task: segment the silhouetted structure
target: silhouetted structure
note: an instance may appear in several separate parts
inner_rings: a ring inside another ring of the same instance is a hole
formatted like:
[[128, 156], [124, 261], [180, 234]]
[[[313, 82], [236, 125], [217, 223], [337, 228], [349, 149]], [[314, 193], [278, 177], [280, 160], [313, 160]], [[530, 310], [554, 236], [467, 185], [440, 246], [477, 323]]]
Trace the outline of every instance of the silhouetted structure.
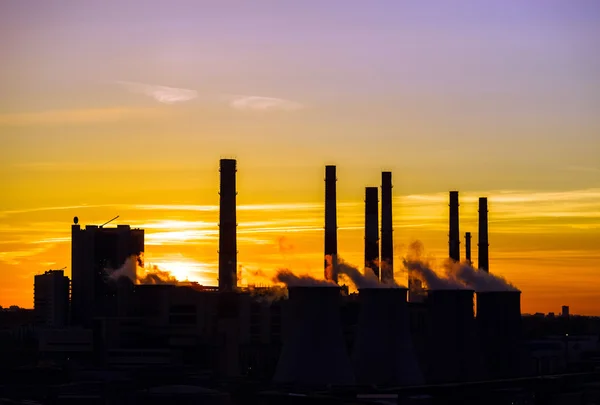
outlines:
[[352, 384], [354, 380], [350, 361], [344, 343], [340, 315], [340, 289], [336, 287], [320, 286], [316, 287], [288, 287], [289, 299], [284, 303], [283, 322], [283, 346], [274, 377], [274, 381], [278, 383], [293, 383], [301, 385]]
[[237, 225], [236, 218], [236, 159], [220, 159], [220, 206], [219, 229], [219, 277], [218, 281], [219, 291], [233, 291], [237, 286], [237, 248], [236, 229]]
[[[324, 249], [325, 257], [325, 279], [336, 281], [337, 283], [338, 277], [335, 264], [337, 260], [338, 251], [337, 242], [337, 231], [336, 184], [337, 180], [336, 173], [336, 166], [332, 165], [328, 165], [325, 169], [325, 245]], [[332, 262], [328, 263], [328, 258]]]
[[521, 291], [494, 291], [492, 292], [478, 292], [476, 296], [477, 308], [477, 323], [481, 349], [484, 357], [489, 378], [502, 378], [519, 377], [522, 361], [521, 355], [522, 323], [520, 303]]
[[487, 198], [482, 196], [479, 200], [479, 230], [478, 239], [479, 237], [478, 246], [478, 268], [484, 271], [489, 272], [489, 252], [488, 229], [488, 215]]
[[470, 290], [430, 290], [427, 294], [427, 305], [429, 320], [428, 347], [428, 382], [433, 383], [458, 382], [471, 381], [477, 379], [481, 370], [477, 367], [478, 355], [476, 348], [476, 334], [473, 299], [474, 291]]
[[449, 218], [449, 256], [452, 260], [456, 261], [460, 261], [460, 249], [459, 216], [459, 196], [458, 191], [450, 191]]
[[371, 268], [377, 277], [379, 278], [379, 237], [378, 214], [378, 187], [366, 187], [365, 208], [365, 267]]
[[419, 385], [424, 383], [409, 330], [409, 317], [407, 299], [407, 289], [401, 288], [363, 288], [359, 290], [360, 313], [356, 331], [352, 356], [352, 361], [357, 382], [363, 384], [382, 384], [398, 386], [407, 385]]
[[70, 283], [69, 279], [62, 270], [51, 270], [39, 275], [34, 276], [34, 305], [35, 321], [37, 325], [60, 328], [68, 325], [69, 311], [69, 305]]
[[93, 316], [106, 315], [113, 293], [112, 287], [108, 280], [109, 275], [106, 269], [119, 269], [130, 256], [137, 256], [141, 259], [144, 249], [144, 229], [131, 229], [129, 225], [119, 225], [115, 228], [104, 228], [104, 226], [88, 225], [84, 229], [80, 229], [77, 218], [72, 226], [72, 279], [71, 304], [72, 322], [76, 325], [90, 326]]
[[392, 204], [393, 200], [392, 195], [392, 172], [382, 172], [381, 201], [381, 281], [384, 283], [390, 283], [394, 281], [393, 262], [393, 227]]
[[466, 261], [470, 264], [472, 263], [471, 256], [471, 238], [472, 240], [471, 232], [466, 232], [465, 235], [465, 241], [466, 257]]

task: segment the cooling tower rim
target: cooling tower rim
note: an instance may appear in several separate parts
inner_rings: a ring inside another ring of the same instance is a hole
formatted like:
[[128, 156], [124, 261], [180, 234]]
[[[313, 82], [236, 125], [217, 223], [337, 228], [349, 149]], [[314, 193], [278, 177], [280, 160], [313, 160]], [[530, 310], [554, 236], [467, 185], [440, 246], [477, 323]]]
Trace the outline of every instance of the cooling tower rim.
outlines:
[[341, 290], [341, 287], [336, 285], [330, 285], [324, 284], [322, 285], [305, 285], [287, 286], [285, 287], [289, 290], [313, 290], [334, 289]]
[[403, 286], [388, 286], [374, 287], [370, 286], [368, 287], [364, 287], [358, 288], [359, 293], [362, 291], [368, 292], [371, 291], [377, 291], [381, 290], [390, 291], [397, 291], [395, 292], [402, 291], [408, 291], [408, 288]]
[[471, 293], [475, 293], [475, 290], [470, 288], [442, 288], [438, 289], [425, 289], [424, 291], [428, 293], [445, 292], [456, 292], [456, 293], [460, 292]]
[[476, 291], [476, 295], [479, 296], [490, 296], [495, 295], [499, 296], [504, 295], [521, 295], [523, 291], [517, 290], [490, 290], [488, 291]]

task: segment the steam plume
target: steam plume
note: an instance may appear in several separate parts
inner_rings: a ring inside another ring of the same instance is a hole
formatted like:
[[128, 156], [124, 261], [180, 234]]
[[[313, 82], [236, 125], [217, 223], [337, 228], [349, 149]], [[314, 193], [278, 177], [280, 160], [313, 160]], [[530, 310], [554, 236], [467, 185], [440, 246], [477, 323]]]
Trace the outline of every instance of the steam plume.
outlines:
[[371, 268], [364, 268], [364, 274], [362, 274], [358, 268], [347, 263], [339, 257], [335, 267], [337, 270], [337, 274], [343, 274], [348, 276], [357, 289], [366, 288], [397, 288], [399, 287], [395, 282], [387, 283], [381, 283]]
[[404, 267], [408, 270], [409, 274], [422, 281], [428, 289], [433, 290], [466, 289], [466, 286], [453, 278], [444, 277], [437, 274], [431, 267], [429, 262], [422, 259], [424, 249], [423, 244], [419, 241], [414, 241], [409, 246], [409, 250], [406, 257], [402, 259]]
[[104, 269], [109, 275], [109, 279], [116, 280], [125, 277], [132, 281], [135, 284], [177, 284], [178, 280], [167, 271], [162, 270], [155, 265], [144, 267], [141, 257], [135, 255], [128, 258], [120, 268], [115, 270], [109, 269]]
[[328, 287], [337, 286], [337, 284], [330, 280], [324, 280], [316, 279], [307, 275], [298, 276], [294, 274], [288, 269], [280, 269], [273, 278], [273, 282], [282, 283], [289, 287], [306, 286], [310, 286], [315, 287], [319, 286]]
[[467, 263], [446, 262], [445, 266], [448, 276], [453, 278], [478, 292], [505, 291], [519, 291], [516, 287], [500, 276], [476, 269]]

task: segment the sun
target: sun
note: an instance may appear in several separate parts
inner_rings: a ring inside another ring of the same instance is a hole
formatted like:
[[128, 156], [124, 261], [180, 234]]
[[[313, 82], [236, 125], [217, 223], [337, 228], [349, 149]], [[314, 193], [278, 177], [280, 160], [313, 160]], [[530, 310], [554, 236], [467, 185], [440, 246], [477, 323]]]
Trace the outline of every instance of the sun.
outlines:
[[216, 283], [208, 277], [206, 275], [210, 270], [208, 266], [204, 264], [190, 260], [170, 260], [167, 258], [157, 258], [148, 263], [149, 267], [157, 266], [160, 270], [167, 271], [179, 281], [190, 281], [197, 282], [203, 285], [210, 285]]

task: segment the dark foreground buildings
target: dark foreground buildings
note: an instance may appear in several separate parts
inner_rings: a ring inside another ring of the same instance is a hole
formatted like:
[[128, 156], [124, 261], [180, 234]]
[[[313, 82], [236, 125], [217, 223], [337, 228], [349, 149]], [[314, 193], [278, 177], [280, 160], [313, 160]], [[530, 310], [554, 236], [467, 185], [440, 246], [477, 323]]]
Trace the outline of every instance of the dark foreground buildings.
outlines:
[[108, 309], [110, 297], [114, 294], [108, 281], [110, 270], [119, 269], [129, 257], [143, 258], [144, 246], [144, 229], [133, 229], [128, 225], [120, 225], [110, 228], [102, 226], [88, 225], [82, 230], [76, 217], [72, 228], [72, 262], [71, 320], [73, 325], [90, 326], [94, 317], [104, 315]]

